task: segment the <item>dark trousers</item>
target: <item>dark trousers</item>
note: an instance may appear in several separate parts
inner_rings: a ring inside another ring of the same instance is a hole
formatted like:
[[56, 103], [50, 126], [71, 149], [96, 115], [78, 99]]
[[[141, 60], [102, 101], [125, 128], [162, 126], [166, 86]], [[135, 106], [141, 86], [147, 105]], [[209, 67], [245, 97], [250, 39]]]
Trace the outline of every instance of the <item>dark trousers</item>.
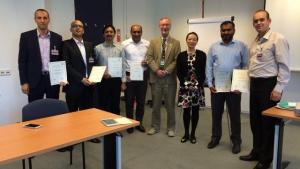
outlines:
[[60, 86], [58, 85], [51, 86], [50, 81], [50, 79], [49, 74], [45, 74], [47, 75], [42, 75], [39, 84], [34, 88], [32, 88], [29, 86], [30, 87], [28, 97], [28, 102], [31, 102], [36, 100], [43, 99], [45, 94], [46, 96], [46, 98], [50, 98], [57, 99], [59, 98], [59, 92]]
[[253, 153], [259, 154], [260, 162], [265, 163], [271, 163], [273, 158], [273, 152], [274, 136], [275, 124], [280, 121], [276, 118], [266, 116], [262, 116], [262, 111], [274, 106], [278, 103], [269, 99], [272, 91], [275, 86], [277, 81], [277, 77], [272, 77], [270, 78], [251, 78], [250, 83], [250, 123], [253, 136]]
[[93, 98], [94, 86], [85, 86], [82, 84], [79, 85], [81, 86], [68, 86], [66, 93], [66, 101], [70, 112], [87, 109], [90, 108], [94, 107], [94, 102]]
[[234, 145], [235, 144], [241, 144], [241, 121], [240, 117], [241, 109], [241, 94], [239, 93], [227, 92], [222, 92], [220, 93], [211, 93], [212, 118], [212, 140], [216, 140], [219, 141], [221, 137], [222, 133], [222, 117], [224, 110], [224, 103], [226, 102], [227, 107], [230, 119], [231, 129], [231, 139]]
[[121, 78], [111, 78], [107, 79], [102, 79], [101, 83], [97, 85], [98, 91], [98, 100], [97, 107], [102, 110], [103, 110], [116, 114], [120, 115], [120, 104], [121, 84]]
[[133, 117], [134, 105], [135, 100], [136, 102], [136, 115], [135, 119], [141, 123], [142, 123], [143, 117], [144, 115], [145, 99], [147, 88], [147, 80], [143, 80], [145, 81], [135, 81], [127, 82], [126, 85], [127, 87], [125, 91], [126, 110], [126, 115], [127, 117], [132, 119]]

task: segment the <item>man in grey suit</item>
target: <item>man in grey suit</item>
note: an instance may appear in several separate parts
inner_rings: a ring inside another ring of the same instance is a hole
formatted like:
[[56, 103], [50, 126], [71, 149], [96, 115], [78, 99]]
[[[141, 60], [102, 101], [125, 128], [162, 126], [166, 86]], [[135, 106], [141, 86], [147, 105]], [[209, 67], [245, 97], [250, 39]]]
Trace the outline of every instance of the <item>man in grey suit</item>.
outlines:
[[159, 22], [159, 26], [161, 31], [161, 36], [152, 40], [151, 40], [149, 48], [147, 52], [147, 62], [150, 68], [150, 82], [151, 86], [153, 103], [152, 122], [151, 126], [152, 128], [148, 131], [148, 135], [152, 135], [158, 133], [160, 130], [161, 114], [160, 110], [162, 102], [162, 97], [164, 97], [164, 100], [167, 111], [167, 134], [170, 138], [175, 136], [175, 104], [176, 88], [177, 86], [175, 69], [176, 65], [176, 59], [178, 55], [181, 51], [180, 46], [180, 42], [169, 35], [169, 32], [171, 28], [171, 22], [170, 18], [166, 17], [162, 17]]

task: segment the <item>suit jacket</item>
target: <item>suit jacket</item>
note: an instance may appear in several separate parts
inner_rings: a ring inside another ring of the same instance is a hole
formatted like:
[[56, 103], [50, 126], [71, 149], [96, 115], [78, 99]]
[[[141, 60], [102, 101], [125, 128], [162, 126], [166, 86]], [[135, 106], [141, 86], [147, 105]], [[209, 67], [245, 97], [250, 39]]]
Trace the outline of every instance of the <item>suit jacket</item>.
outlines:
[[[167, 78], [167, 83], [170, 84], [176, 84], [176, 75], [175, 71], [176, 65], [176, 59], [179, 53], [181, 52], [180, 43], [179, 41], [169, 36], [167, 40], [166, 52], [165, 57], [165, 69], [169, 74], [165, 77], [163, 78]], [[161, 57], [161, 51], [162, 51], [161, 47], [162, 41], [161, 37], [158, 37], [158, 38], [151, 40], [150, 45], [147, 52], [147, 58], [148, 64], [151, 70], [150, 73], [150, 83], [155, 83], [159, 77], [156, 75], [156, 71], [159, 69]]]
[[[198, 83], [199, 83], [199, 86], [203, 86], [203, 85], [205, 78], [205, 73], [206, 59], [206, 55], [203, 51], [199, 50], [196, 50], [196, 57], [194, 62], [192, 63], [195, 69], [195, 71]], [[177, 69], [177, 76], [179, 80], [180, 84], [180, 86], [184, 86], [184, 83], [186, 79], [188, 76], [188, 56], [187, 51], [184, 51], [180, 53], [177, 58], [177, 65], [176, 63]]]
[[[28, 83], [30, 88], [35, 88], [38, 84], [41, 78], [42, 74], [42, 63], [41, 56], [38, 39], [37, 30], [38, 29], [33, 29], [35, 30], [28, 31], [21, 34], [19, 46], [19, 52], [18, 61], [19, 73], [20, 81], [21, 85], [25, 83]], [[51, 31], [50, 32], [50, 62], [62, 60], [61, 50], [62, 44], [62, 36], [58, 34]], [[52, 50], [54, 49], [58, 50], [58, 54], [52, 53], [51, 50]]]
[[66, 61], [67, 70], [67, 74], [69, 85], [68, 85], [64, 87], [64, 91], [69, 92], [67, 91], [78, 92], [80, 91], [77, 91], [83, 89], [84, 86], [81, 81], [85, 76], [86, 78], [86, 70], [89, 77], [92, 67], [98, 62], [96, 62], [92, 43], [84, 41], [84, 45], [86, 53], [86, 57], [87, 67], [85, 64], [79, 48], [73, 38], [70, 39], [65, 41], [64, 40], [63, 49], [63, 56]]

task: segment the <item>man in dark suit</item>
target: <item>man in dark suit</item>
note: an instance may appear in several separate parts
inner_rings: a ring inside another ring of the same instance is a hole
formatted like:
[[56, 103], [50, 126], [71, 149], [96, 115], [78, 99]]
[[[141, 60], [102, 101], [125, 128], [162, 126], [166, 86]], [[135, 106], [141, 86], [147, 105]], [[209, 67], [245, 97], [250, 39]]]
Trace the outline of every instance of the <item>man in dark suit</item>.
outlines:
[[34, 19], [37, 25], [37, 29], [36, 29], [22, 33], [20, 38], [19, 51], [18, 62], [19, 72], [21, 87], [23, 93], [28, 95], [28, 101], [31, 102], [35, 100], [42, 99], [45, 93], [47, 98], [53, 98], [58, 99], [59, 95], [59, 85], [50, 86], [49, 69], [48, 62], [58, 61], [62, 59], [61, 54], [62, 36], [49, 30], [48, 25], [50, 21], [49, 13], [44, 9], [37, 9], [34, 14]]
[[[70, 30], [72, 33], [72, 38], [68, 40], [64, 41], [63, 48], [63, 56], [66, 61], [68, 82], [64, 87], [63, 91], [65, 91], [66, 95], [66, 101], [68, 105], [70, 111], [75, 111], [82, 110], [94, 107], [94, 101], [93, 96], [94, 88], [94, 84], [87, 79], [95, 62], [95, 57], [93, 48], [92, 43], [83, 41], [84, 27], [82, 22], [78, 20], [74, 20], [71, 24]], [[89, 141], [99, 144], [100, 140], [96, 138]]]
[[63, 56], [66, 61], [67, 68], [68, 84], [64, 86], [64, 90], [66, 93], [66, 101], [68, 105], [70, 111], [76, 111], [85, 109], [93, 107], [93, 96], [94, 84], [87, 79], [91, 71], [92, 67], [95, 63], [95, 57], [93, 47], [90, 42], [83, 41], [84, 27], [82, 22], [78, 20], [74, 20], [71, 24], [70, 30], [72, 33], [72, 38], [68, 40], [64, 41], [63, 48]]

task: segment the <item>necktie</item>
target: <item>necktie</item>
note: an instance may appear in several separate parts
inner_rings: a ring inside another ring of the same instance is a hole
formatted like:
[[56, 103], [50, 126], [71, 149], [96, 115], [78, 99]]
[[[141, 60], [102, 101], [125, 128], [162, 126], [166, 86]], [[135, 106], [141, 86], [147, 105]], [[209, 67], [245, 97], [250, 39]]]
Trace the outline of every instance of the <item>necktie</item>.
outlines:
[[162, 51], [160, 64], [160, 68], [163, 69], [165, 64], [165, 54], [166, 44], [166, 40], [167, 39], [163, 38], [162, 45]]

